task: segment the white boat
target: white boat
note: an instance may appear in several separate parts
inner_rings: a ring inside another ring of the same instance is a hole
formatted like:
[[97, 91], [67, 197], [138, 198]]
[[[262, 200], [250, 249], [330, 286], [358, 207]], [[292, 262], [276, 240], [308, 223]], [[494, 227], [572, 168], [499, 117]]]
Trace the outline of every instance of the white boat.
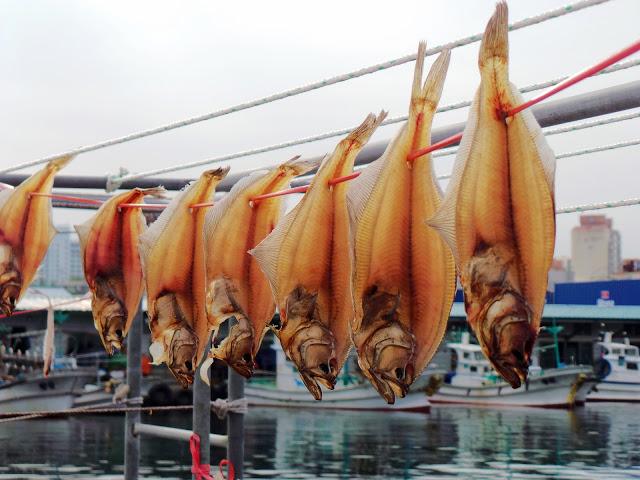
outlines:
[[614, 342], [612, 332], [605, 332], [603, 340], [595, 344], [595, 354], [596, 358], [595, 367], [596, 374], [600, 380], [587, 398], [588, 402], [597, 401], [640, 402], [640, 355], [639, 348], [630, 344], [629, 338], [625, 337], [622, 344]]
[[277, 340], [271, 347], [276, 353], [276, 377], [260, 378], [253, 378], [246, 384], [245, 395], [250, 405], [275, 407], [328, 409], [363, 410], [406, 411], [429, 412], [430, 408], [429, 399], [423, 388], [429, 383], [429, 378], [419, 378], [405, 398], [398, 398], [393, 405], [387, 404], [365, 378], [358, 374], [354, 374], [353, 356], [346, 362], [333, 391], [324, 390], [322, 401], [316, 401], [309, 392], [300, 379], [296, 367], [286, 357]]
[[432, 404], [463, 404], [483, 406], [505, 406], [570, 408], [583, 404], [588, 393], [595, 383], [590, 366], [563, 366], [559, 368], [545, 369], [540, 368], [534, 355], [534, 363], [530, 367], [527, 381], [515, 390], [497, 374], [483, 354], [479, 345], [470, 343], [469, 333], [464, 332], [460, 342], [453, 342], [446, 345], [451, 351], [453, 367], [452, 371], [446, 374], [440, 387], [430, 398]]
[[[65, 410], [73, 407], [75, 398], [84, 385], [96, 379], [96, 369], [76, 367], [74, 362], [56, 360], [53, 371], [45, 378], [40, 369], [28, 368], [27, 365], [30, 361], [28, 357], [24, 357], [24, 363], [17, 362], [13, 365], [18, 366], [18, 371], [11, 375], [5, 374], [0, 381], [0, 416], [11, 413], [44, 411]], [[7, 361], [7, 355], [3, 355], [3, 360]], [[8, 355], [9, 359], [14, 355]]]

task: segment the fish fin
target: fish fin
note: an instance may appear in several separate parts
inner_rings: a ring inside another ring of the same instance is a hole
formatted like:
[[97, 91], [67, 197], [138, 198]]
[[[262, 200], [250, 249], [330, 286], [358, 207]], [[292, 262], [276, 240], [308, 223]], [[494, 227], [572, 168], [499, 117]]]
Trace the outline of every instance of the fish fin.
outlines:
[[[341, 146], [346, 145], [350, 145], [357, 144], [353, 148], [360, 148], [366, 144], [377, 128], [384, 120], [389, 112], [382, 110], [377, 116], [372, 113], [368, 114], [364, 121], [356, 128], [349, 133], [344, 139], [340, 141], [339, 145], [336, 150]], [[327, 157], [332, 158], [333, 154]]]
[[277, 305], [279, 296], [278, 271], [279, 256], [282, 245], [292, 225], [295, 220], [299, 210], [302, 206], [304, 202], [299, 202], [277, 225], [275, 229], [261, 242], [255, 247], [247, 252], [256, 259], [260, 268], [267, 278], [269, 283]]
[[85, 251], [87, 243], [95, 217], [91, 217], [90, 219], [83, 223], [78, 225], [74, 225], [74, 228], [78, 235], [82, 259], [84, 259]]
[[1, 210], [2, 206], [6, 203], [14, 189], [10, 188], [6, 188], [6, 189], [0, 191], [0, 208]]
[[422, 81], [426, 50], [427, 45], [425, 41], [420, 41], [416, 58], [416, 63], [414, 69], [414, 74], [412, 86], [411, 97], [412, 103], [417, 99], [419, 99], [422, 95]]
[[457, 199], [462, 179], [470, 154], [478, 124], [479, 116], [480, 90], [478, 90], [472, 103], [469, 114], [460, 144], [458, 150], [451, 177], [443, 200], [435, 214], [427, 220], [427, 224], [437, 231], [450, 248], [459, 267], [459, 257], [457, 249], [456, 234], [456, 211]]
[[489, 63], [493, 59], [498, 58], [505, 62], [508, 60], [508, 7], [506, 1], [502, 0], [496, 4], [496, 8], [494, 13], [487, 24], [480, 46], [479, 63], [480, 68]]

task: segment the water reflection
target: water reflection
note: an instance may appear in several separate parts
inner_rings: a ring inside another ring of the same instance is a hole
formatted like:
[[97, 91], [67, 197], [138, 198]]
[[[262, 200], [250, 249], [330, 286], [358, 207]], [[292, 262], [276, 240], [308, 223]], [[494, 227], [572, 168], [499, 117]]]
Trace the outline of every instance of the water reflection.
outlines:
[[[403, 413], [331, 412], [308, 410], [252, 409], [247, 417], [246, 478], [346, 478], [425, 479], [460, 478], [608, 478], [640, 478], [640, 418], [637, 405], [596, 405], [574, 411], [525, 409], [471, 409], [460, 407], [437, 407], [428, 415]], [[0, 478], [120, 478], [123, 470], [123, 422], [121, 417], [84, 417], [65, 420], [46, 420], [0, 424]], [[143, 443], [141, 472], [145, 478], [190, 478], [190, 460], [187, 444], [147, 438]], [[187, 415], [151, 416], [144, 421], [188, 428], [191, 416]], [[223, 457], [224, 451], [214, 450], [214, 461]], [[223, 425], [216, 422], [215, 430], [222, 433]]]

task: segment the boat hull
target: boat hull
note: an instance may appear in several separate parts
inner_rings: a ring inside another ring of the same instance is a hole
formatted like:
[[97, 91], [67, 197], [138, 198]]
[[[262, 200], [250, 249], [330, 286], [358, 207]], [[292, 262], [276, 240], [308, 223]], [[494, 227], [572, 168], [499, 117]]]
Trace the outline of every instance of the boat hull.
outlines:
[[64, 410], [72, 407], [78, 391], [87, 383], [95, 379], [95, 370], [78, 369], [69, 371], [55, 372], [46, 378], [40, 375], [28, 377], [23, 380], [0, 386], [0, 415], [9, 413]]
[[640, 383], [629, 382], [607, 381], [606, 380], [597, 384], [595, 389], [590, 392], [587, 398], [587, 402], [640, 402]]
[[250, 405], [268, 407], [305, 408], [347, 410], [411, 411], [428, 413], [430, 409], [429, 397], [422, 391], [410, 392], [405, 398], [399, 399], [392, 405], [386, 404], [373, 388], [366, 384], [338, 389], [333, 391], [325, 392], [321, 401], [314, 400], [308, 391], [285, 391], [267, 387], [246, 385], [245, 390], [245, 395]]
[[522, 386], [514, 390], [507, 383], [501, 382], [493, 384], [467, 387], [458, 385], [443, 384], [437, 392], [429, 398], [433, 404], [460, 404], [484, 406], [508, 406], [554, 408], [571, 408], [584, 404], [587, 394], [593, 387], [595, 380], [588, 375], [589, 369], [567, 368], [549, 372], [539, 376], [532, 377]]

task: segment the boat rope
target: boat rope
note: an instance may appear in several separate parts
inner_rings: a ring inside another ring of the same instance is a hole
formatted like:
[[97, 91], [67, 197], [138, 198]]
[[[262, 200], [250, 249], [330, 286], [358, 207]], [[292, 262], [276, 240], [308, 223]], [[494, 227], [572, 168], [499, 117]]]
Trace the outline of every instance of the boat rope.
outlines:
[[562, 214], [580, 212], [591, 211], [603, 209], [616, 208], [628, 206], [639, 205], [640, 203], [640, 198], [630, 198], [611, 202], [593, 203], [574, 206], [564, 207], [556, 210], [556, 214]]
[[[107, 191], [114, 191], [124, 182], [156, 175], [164, 174], [196, 167], [213, 164], [283, 149], [294, 146], [311, 143], [348, 134], [356, 127], [350, 127], [274, 144], [236, 152], [207, 159], [150, 170], [142, 172], [111, 176], [108, 181]], [[551, 87], [569, 78], [569, 75], [539, 83], [531, 84], [520, 89], [520, 93], [528, 93]], [[640, 65], [640, 60], [632, 60], [616, 64], [597, 73], [597, 75], [609, 74]], [[440, 107], [435, 112], [440, 113], [447, 112], [471, 106], [471, 101], [466, 100]], [[407, 115], [403, 115], [385, 119], [380, 126], [386, 126], [403, 122], [409, 119]]]
[[22, 412], [0, 413], [0, 424], [16, 421], [48, 417], [81, 415], [86, 414], [107, 414], [133, 412], [138, 412], [150, 414], [162, 411], [184, 411], [193, 409], [193, 405], [174, 405], [172, 406], [137, 406], [115, 407], [103, 407], [97, 408], [81, 407], [59, 410], [27, 412]]
[[242, 414], [246, 414], [248, 411], [248, 402], [246, 398], [242, 398], [231, 400], [219, 398], [211, 402], [211, 409], [220, 420], [224, 419], [229, 412], [233, 413]]
[[[17, 164], [0, 170], [1, 174], [48, 162], [54, 159], [70, 155], [77, 155], [94, 151], [173, 130], [277, 101], [374, 73], [417, 60], [415, 53], [380, 63], [344, 74], [336, 76], [253, 100], [183, 120], [119, 137], [30, 161]], [[512, 23], [509, 27], [510, 31], [518, 30], [610, 1], [611, 0], [582, 0]], [[478, 42], [482, 39], [482, 32], [452, 42], [428, 49], [425, 56], [430, 56], [441, 52], [446, 49], [452, 49]]]

